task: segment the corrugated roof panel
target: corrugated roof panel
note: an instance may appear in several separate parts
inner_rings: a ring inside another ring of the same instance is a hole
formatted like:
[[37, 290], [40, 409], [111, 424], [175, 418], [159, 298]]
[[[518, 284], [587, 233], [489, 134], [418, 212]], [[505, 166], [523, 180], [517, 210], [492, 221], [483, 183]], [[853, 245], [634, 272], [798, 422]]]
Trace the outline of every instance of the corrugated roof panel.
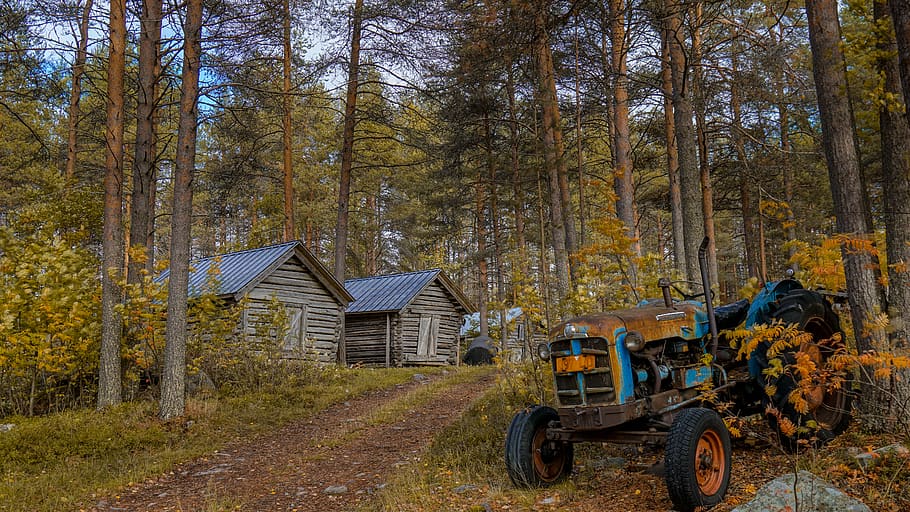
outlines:
[[345, 287], [355, 300], [347, 308], [347, 313], [384, 312], [389, 311], [398, 311], [405, 307], [423, 288], [439, 274], [439, 268], [423, 271], [345, 280]]
[[[266, 247], [235, 252], [222, 255], [195, 260], [190, 262], [191, 270], [188, 289], [190, 298], [197, 297], [208, 291], [209, 272], [218, 260], [218, 273], [219, 286], [215, 294], [220, 295], [231, 295], [236, 294], [277, 260], [282, 257], [299, 242], [293, 241]], [[166, 270], [154, 280], [162, 283], [169, 275], [170, 271]]]

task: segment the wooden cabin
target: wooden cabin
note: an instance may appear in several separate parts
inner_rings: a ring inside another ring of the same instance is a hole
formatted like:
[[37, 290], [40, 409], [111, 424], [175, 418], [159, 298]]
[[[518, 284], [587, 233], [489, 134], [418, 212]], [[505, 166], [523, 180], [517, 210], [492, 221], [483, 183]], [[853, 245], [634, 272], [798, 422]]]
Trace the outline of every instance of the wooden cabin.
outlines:
[[459, 359], [459, 335], [463, 314], [474, 312], [474, 307], [460, 289], [439, 269], [347, 280], [345, 286], [354, 299], [345, 312], [346, 359], [348, 364], [360, 364], [389, 366], [458, 364]]
[[[344, 334], [344, 309], [354, 299], [322, 264], [298, 240], [280, 244], [195, 260], [190, 263], [189, 294], [191, 299], [209, 292], [215, 293], [228, 307], [246, 299], [238, 334], [253, 342], [277, 344], [282, 358], [314, 360], [323, 363], [333, 363], [337, 361]], [[288, 331], [283, 340], [257, 339], [268, 336], [275, 331], [266, 324], [277, 306], [285, 309]], [[165, 280], [169, 273], [165, 272], [155, 280]], [[217, 290], [211, 290], [213, 273]]]

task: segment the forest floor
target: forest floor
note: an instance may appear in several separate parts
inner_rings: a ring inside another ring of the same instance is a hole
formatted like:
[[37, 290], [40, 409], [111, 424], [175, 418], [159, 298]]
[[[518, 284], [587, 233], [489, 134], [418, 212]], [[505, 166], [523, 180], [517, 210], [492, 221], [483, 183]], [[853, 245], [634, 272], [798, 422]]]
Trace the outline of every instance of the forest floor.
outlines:
[[[471, 482], [444, 467], [430, 467], [434, 460], [428, 452], [435, 439], [464, 415], [477, 414], [471, 405], [495, 385], [496, 374], [491, 371], [472, 381], [453, 383], [449, 373], [416, 377], [411, 382], [367, 394], [335, 405], [317, 415], [253, 439], [237, 441], [208, 456], [179, 465], [166, 474], [130, 486], [85, 508], [100, 511], [319, 511], [390, 510], [491, 512], [532, 510], [543, 511], [663, 511], [672, 509], [661, 472], [662, 452], [634, 447], [579, 445], [573, 478], [553, 488], [524, 491], [514, 489], [505, 477], [478, 477]], [[816, 458], [797, 460], [785, 454], [769, 442], [753, 437], [748, 443], [738, 442], [734, 450], [731, 481], [726, 500], [714, 510], [727, 511], [751, 499], [764, 483], [799, 466], [834, 481], [858, 499], [870, 498], [874, 475], [846, 468], [835, 459]], [[908, 503], [906, 490], [890, 489], [891, 496], [865, 501], [875, 510], [903, 510]], [[873, 502], [894, 504], [885, 508]]]

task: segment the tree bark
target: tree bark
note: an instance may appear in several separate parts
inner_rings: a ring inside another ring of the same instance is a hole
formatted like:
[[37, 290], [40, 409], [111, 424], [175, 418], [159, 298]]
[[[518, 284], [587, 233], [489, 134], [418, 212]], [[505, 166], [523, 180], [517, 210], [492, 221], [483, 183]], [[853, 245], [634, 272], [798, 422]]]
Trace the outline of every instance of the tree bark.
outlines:
[[[886, 244], [888, 267], [888, 314], [894, 330], [890, 333], [891, 343], [894, 348], [906, 348], [910, 339], [910, 252], [910, 207], [907, 202], [910, 197], [910, 126], [901, 112], [891, 105], [885, 105], [880, 112], [880, 121], [882, 152], [882, 174], [884, 198], [884, 220], [886, 231]], [[885, 92], [893, 94], [906, 106], [906, 98], [902, 94], [894, 40], [881, 43], [879, 67], [884, 80]], [[890, 22], [885, 0], [877, 0], [874, 5], [874, 12], [880, 26]]]
[[171, 222], [171, 242], [164, 364], [161, 381], [161, 393], [159, 416], [163, 421], [182, 416], [185, 411], [185, 394], [188, 282], [191, 239], [193, 183], [196, 149], [203, 4], [201, 0], [187, 0], [184, 30], [184, 48], [177, 146], [173, 184], [173, 202]]
[[561, 301], [568, 292], [570, 282], [568, 254], [572, 251], [568, 248], [572, 244], [567, 227], [573, 225], [569, 206], [568, 191], [562, 147], [562, 135], [560, 127], [560, 118], [556, 94], [553, 63], [544, 13], [541, 8], [536, 15], [536, 24], [535, 53], [537, 61], [538, 85], [538, 92], [542, 113], [542, 138], [545, 165], [550, 183], [550, 210], [552, 243], [554, 250], [558, 293]]
[[[814, 78], [822, 127], [823, 143], [828, 168], [835, 211], [837, 231], [847, 237], [870, 240], [872, 227], [867, 223], [868, 216], [854, 131], [854, 120], [848, 89], [836, 0], [807, 0], [806, 5]], [[876, 277], [873, 268], [873, 258], [869, 252], [853, 250], [844, 243], [841, 250], [857, 347], [860, 352], [886, 349], [884, 330], [872, 326], [873, 317], [881, 308]], [[880, 408], [875, 399], [877, 388], [869, 375], [864, 375], [862, 383], [863, 407], [868, 414], [864, 418], [869, 428], [878, 429], [881, 425]]]
[[743, 140], [743, 133], [737, 52], [741, 49], [738, 40], [734, 44], [733, 55], [731, 59], [731, 71], [732, 76], [730, 82], [732, 120], [731, 131], [731, 136], [738, 159], [740, 179], [741, 212], [742, 216], [745, 254], [749, 277], [756, 277], [762, 280], [766, 279], [761, 272], [759, 250], [758, 245], [760, 237], [757, 222], [758, 213], [752, 194], [751, 171]]
[[661, 75], [663, 99], [669, 188], [668, 195], [671, 214], [672, 233], [674, 253], [674, 264], [677, 271], [684, 275], [686, 271], [686, 256], [679, 172], [678, 150], [677, 146], [675, 125], [672, 102], [673, 88], [669, 50], [669, 30], [665, 27], [661, 29], [662, 45]]
[[[888, 0], [893, 25], [895, 32], [898, 55], [898, 61], [900, 80], [904, 98], [910, 98], [910, 0]], [[910, 112], [905, 112], [905, 116], [910, 116]]]
[[78, 126], [81, 115], [81, 96], [82, 92], [81, 81], [87, 57], [88, 33], [91, 12], [94, 0], [86, 0], [79, 22], [79, 38], [77, 44], [77, 49], [72, 68], [72, 82], [68, 113], [67, 142], [67, 157], [65, 165], [64, 175], [67, 182], [71, 182], [75, 176], [76, 161], [78, 154]]
[[362, 22], [363, 0], [355, 0], [352, 16], [352, 28], [351, 47], [344, 118], [339, 189], [334, 258], [334, 276], [340, 282], [344, 283], [345, 273], [345, 264], [350, 204], [351, 171], [353, 159], [354, 131], [356, 120], [356, 106], [359, 84], [359, 66]]
[[104, 181], [104, 212], [102, 276], [102, 332], [99, 369], [98, 409], [118, 404], [122, 401], [121, 366], [120, 346], [122, 331], [122, 319], [115, 306], [122, 302], [122, 292], [117, 283], [123, 270], [122, 198], [124, 142], [124, 84], [126, 39], [125, 0], [113, 0], [110, 4], [110, 49], [108, 69], [108, 84], [105, 176]]
[[[784, 82], [781, 70], [777, 69], [775, 73], [778, 119], [780, 135], [780, 145], [784, 193], [784, 197], [787, 204], [787, 212], [784, 230], [788, 242], [793, 242], [797, 239], [795, 214], [794, 209], [794, 171], [790, 162], [791, 154], [791, 146], [789, 134], [789, 112], [784, 89]], [[786, 39], [785, 28], [781, 22], [778, 26], [778, 43], [783, 45]], [[796, 247], [791, 245], [787, 253], [788, 259], [793, 259], [796, 254]], [[790, 267], [795, 272], [799, 270], [799, 263], [793, 262]]]
[[704, 212], [702, 204], [701, 181], [697, 158], [695, 130], [693, 124], [693, 111], [687, 79], [687, 63], [684, 46], [685, 36], [683, 32], [681, 18], [684, 10], [676, 0], [671, 0], [668, 4], [669, 13], [667, 17], [671, 75], [673, 86], [673, 97], [674, 117], [679, 160], [679, 168], [686, 262], [686, 278], [691, 281], [701, 282], [697, 255], [699, 246], [704, 236]]
[[[487, 258], [487, 248], [486, 243], [487, 233], [485, 208], [486, 208], [484, 180], [483, 171], [479, 171], [475, 185], [475, 205], [477, 248], [478, 290], [477, 289], [480, 336], [489, 336], [488, 309], [489, 298], [488, 293], [489, 274]], [[491, 156], [487, 155], [488, 162]]]
[[521, 143], [515, 96], [515, 88], [512, 64], [509, 63], [508, 68], [507, 89], [509, 109], [510, 147], [510, 161], [512, 173], [513, 198], [514, 208], [516, 242], [519, 255], [518, 268], [524, 272], [529, 262], [526, 244], [525, 227], [525, 221], [524, 194], [522, 190], [522, 177], [520, 161], [520, 149]]
[[[614, 128], [614, 190], [617, 196], [616, 203], [616, 215], [625, 224], [626, 234], [633, 243], [633, 250], [640, 254], [640, 246], [635, 238], [636, 228], [634, 201], [632, 148], [629, 121], [629, 107], [627, 61], [627, 44], [625, 30], [625, 14], [626, 4], [624, 0], [611, 0], [609, 5], [611, 18], [610, 29], [613, 76]], [[634, 263], [630, 266], [632, 276], [636, 275]]]
[[157, 93], [158, 73], [160, 66], [159, 47], [161, 35], [162, 0], [143, 0], [140, 21], [139, 68], [136, 114], [137, 118], [135, 151], [134, 155], [130, 215], [129, 245], [133, 249], [145, 247], [146, 260], [129, 258], [127, 281], [132, 284], [139, 283], [141, 279], [140, 272], [148, 260], [152, 259], [153, 246], [148, 245], [151, 229], [151, 220], [154, 216], [154, 191], [157, 173], [156, 164], [157, 139], [155, 121], [157, 106]]
[[294, 175], [292, 161], [293, 150], [292, 145], [293, 132], [292, 127], [293, 104], [291, 96], [291, 23], [290, 0], [283, 0], [283, 118], [282, 122], [283, 142], [283, 175], [284, 215], [285, 219], [283, 234], [284, 241], [289, 241], [297, 238], [295, 225], [294, 198]]
[[579, 46], [577, 27], [576, 29], [574, 40], [575, 52], [575, 92], [576, 114], [576, 158], [578, 184], [579, 218], [579, 223], [580, 229], [578, 242], [582, 248], [585, 244], [586, 228], [586, 217], [584, 171], [585, 166], [582, 142], [583, 142], [582, 129], [582, 115], [580, 91]]
[[703, 20], [703, 3], [699, 1], [693, 5], [692, 22], [692, 65], [693, 85], [692, 89], [694, 100], [696, 127], [696, 137], [698, 149], [698, 165], [701, 188], [704, 229], [705, 236], [709, 238], [707, 253], [708, 270], [711, 283], [718, 283], [718, 270], [716, 254], [714, 211], [713, 206], [713, 189], [709, 165], [705, 113], [704, 80], [702, 39], [701, 32]]

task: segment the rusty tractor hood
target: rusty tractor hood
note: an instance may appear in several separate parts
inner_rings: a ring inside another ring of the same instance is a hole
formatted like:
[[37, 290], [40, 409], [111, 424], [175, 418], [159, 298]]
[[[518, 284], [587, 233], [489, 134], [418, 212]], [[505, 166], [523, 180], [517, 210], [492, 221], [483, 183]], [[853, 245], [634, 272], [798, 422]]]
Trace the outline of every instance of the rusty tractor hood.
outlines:
[[560, 323], [550, 331], [550, 340], [578, 337], [602, 337], [613, 343], [621, 333], [634, 331], [640, 333], [646, 341], [665, 339], [675, 337], [689, 340], [701, 338], [709, 332], [708, 318], [702, 303], [682, 302], [667, 308], [662, 302], [658, 304], [648, 304], [640, 307], [589, 314], [569, 319]]

